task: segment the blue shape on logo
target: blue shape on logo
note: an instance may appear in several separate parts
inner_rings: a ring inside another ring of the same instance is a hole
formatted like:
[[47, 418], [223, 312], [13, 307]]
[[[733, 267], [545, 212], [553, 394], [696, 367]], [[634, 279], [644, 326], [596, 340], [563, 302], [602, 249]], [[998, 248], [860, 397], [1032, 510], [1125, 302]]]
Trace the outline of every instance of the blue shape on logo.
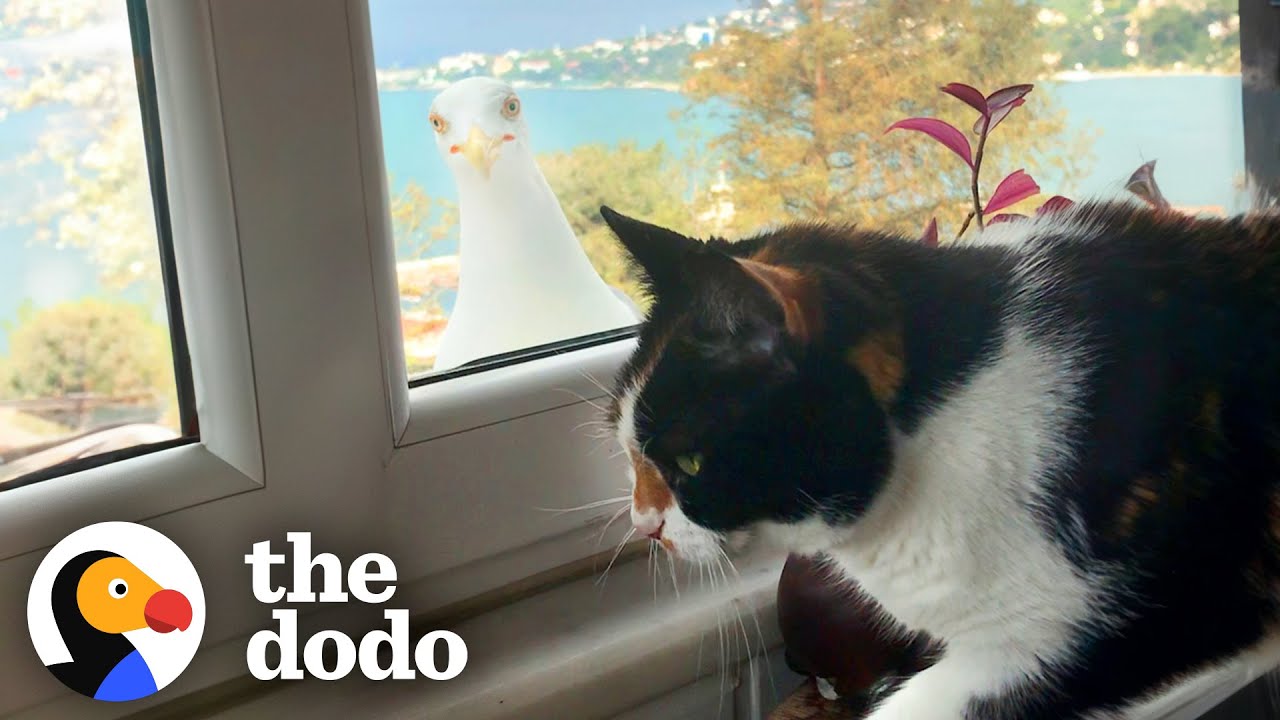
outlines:
[[123, 658], [106, 676], [94, 695], [94, 699], [115, 702], [129, 701], [147, 696], [157, 692], [157, 685], [148, 666], [138, 651], [134, 651]]

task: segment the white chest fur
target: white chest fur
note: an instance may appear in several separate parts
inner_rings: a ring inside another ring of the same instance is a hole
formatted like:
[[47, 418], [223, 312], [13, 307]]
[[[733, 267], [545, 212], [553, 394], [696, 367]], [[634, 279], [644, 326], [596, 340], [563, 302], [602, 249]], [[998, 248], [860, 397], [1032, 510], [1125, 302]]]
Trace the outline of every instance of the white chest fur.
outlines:
[[886, 488], [845, 540], [829, 551], [835, 562], [893, 615], [911, 629], [923, 630], [948, 642], [948, 647], [1004, 660], [1022, 671], [1034, 673], [1040, 662], [1062, 656], [1069, 646], [1072, 626], [1095, 611], [1099, 587], [1079, 574], [1037, 522], [1032, 510], [1042, 479], [1069, 455], [1068, 436], [1074, 385], [1067, 357], [1037, 346], [1015, 327], [1007, 332], [999, 359], [975, 374], [910, 435], [895, 436], [895, 466]]

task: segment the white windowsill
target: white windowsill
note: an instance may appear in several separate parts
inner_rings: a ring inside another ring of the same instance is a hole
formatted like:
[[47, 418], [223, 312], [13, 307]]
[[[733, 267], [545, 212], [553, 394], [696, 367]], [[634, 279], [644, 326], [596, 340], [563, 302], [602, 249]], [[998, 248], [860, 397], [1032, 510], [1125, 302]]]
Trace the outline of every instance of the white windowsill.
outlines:
[[[782, 558], [775, 555], [740, 560], [741, 579], [726, 589], [699, 588], [695, 571], [692, 588], [685, 584], [685, 568], [676, 566], [682, 586], [678, 600], [672, 592], [666, 558], [655, 559], [661, 574], [656, 599], [649, 565], [643, 557], [615, 566], [602, 588], [593, 577], [575, 581], [489, 612], [452, 628], [468, 643], [470, 662], [460, 678], [440, 684], [427, 680], [373, 683], [362, 679], [333, 682], [304, 681], [236, 709], [248, 717], [278, 716], [464, 718], [469, 720], [609, 717], [720, 671], [718, 625], [723, 624], [729, 663], [744, 659], [742, 637], [744, 630], [755, 652], [762, 641], [771, 649], [781, 644], [775, 620], [775, 594]], [[740, 608], [743, 625], [739, 625], [735, 608]], [[772, 668], [779, 676], [785, 668]]]
[[263, 487], [257, 480], [245, 475], [200, 442], [150, 453], [4, 492], [0, 497], [0, 561], [52, 546], [70, 532], [92, 523], [104, 521], [141, 521], [172, 511]]
[[635, 348], [635, 339], [627, 339], [523, 362], [410, 389], [408, 426], [396, 445], [401, 447], [480, 427], [607, 396], [606, 388], [611, 388], [614, 376]]

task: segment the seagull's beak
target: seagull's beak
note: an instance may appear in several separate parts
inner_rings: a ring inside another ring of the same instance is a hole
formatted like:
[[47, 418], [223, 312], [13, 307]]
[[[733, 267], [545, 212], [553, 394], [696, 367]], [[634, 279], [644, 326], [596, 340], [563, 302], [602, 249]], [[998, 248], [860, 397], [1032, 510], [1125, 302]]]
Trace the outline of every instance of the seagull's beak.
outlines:
[[490, 137], [477, 125], [473, 125], [466, 140], [461, 146], [455, 145], [450, 148], [452, 152], [462, 154], [480, 173], [485, 179], [489, 178], [491, 168], [497, 157], [501, 145], [506, 138], [502, 137]]

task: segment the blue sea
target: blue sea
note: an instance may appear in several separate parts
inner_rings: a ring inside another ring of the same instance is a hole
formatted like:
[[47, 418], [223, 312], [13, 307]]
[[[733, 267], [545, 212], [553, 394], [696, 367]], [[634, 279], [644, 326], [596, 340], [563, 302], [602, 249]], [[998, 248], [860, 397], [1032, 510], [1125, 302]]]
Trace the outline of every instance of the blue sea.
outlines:
[[[1237, 187], [1244, 174], [1240, 78], [1224, 76], [1107, 77], [1043, 86], [1036, 91], [1051, 93], [1067, 111], [1071, 128], [1101, 132], [1094, 144], [1091, 174], [1074, 186], [1065, 186], [1051, 178], [1038, 178], [1046, 190], [1074, 197], [1118, 194], [1130, 173], [1143, 162], [1157, 158], [1159, 183], [1173, 204], [1195, 206], [1219, 206], [1230, 211], [1242, 208], [1245, 198]], [[628, 138], [645, 147], [661, 141], [680, 153], [685, 142], [671, 116], [686, 106], [680, 94], [657, 90], [613, 89], [589, 90], [526, 89], [521, 94], [535, 149], [540, 152], [567, 150], [584, 143], [613, 144]], [[24, 299], [43, 306], [100, 291], [93, 265], [83, 252], [34, 241], [32, 227], [0, 222], [0, 354], [6, 349], [6, 326]], [[447, 170], [437, 152], [426, 121], [434, 92], [405, 91], [381, 93], [382, 129], [394, 189], [414, 180], [434, 196], [456, 198]], [[19, 112], [0, 122], [0, 167], [28, 147], [40, 125], [38, 115]], [[30, 197], [31, 184], [22, 184], [0, 196], [0, 218], [6, 217]], [[712, 135], [719, 129], [709, 120], [703, 135]]]

